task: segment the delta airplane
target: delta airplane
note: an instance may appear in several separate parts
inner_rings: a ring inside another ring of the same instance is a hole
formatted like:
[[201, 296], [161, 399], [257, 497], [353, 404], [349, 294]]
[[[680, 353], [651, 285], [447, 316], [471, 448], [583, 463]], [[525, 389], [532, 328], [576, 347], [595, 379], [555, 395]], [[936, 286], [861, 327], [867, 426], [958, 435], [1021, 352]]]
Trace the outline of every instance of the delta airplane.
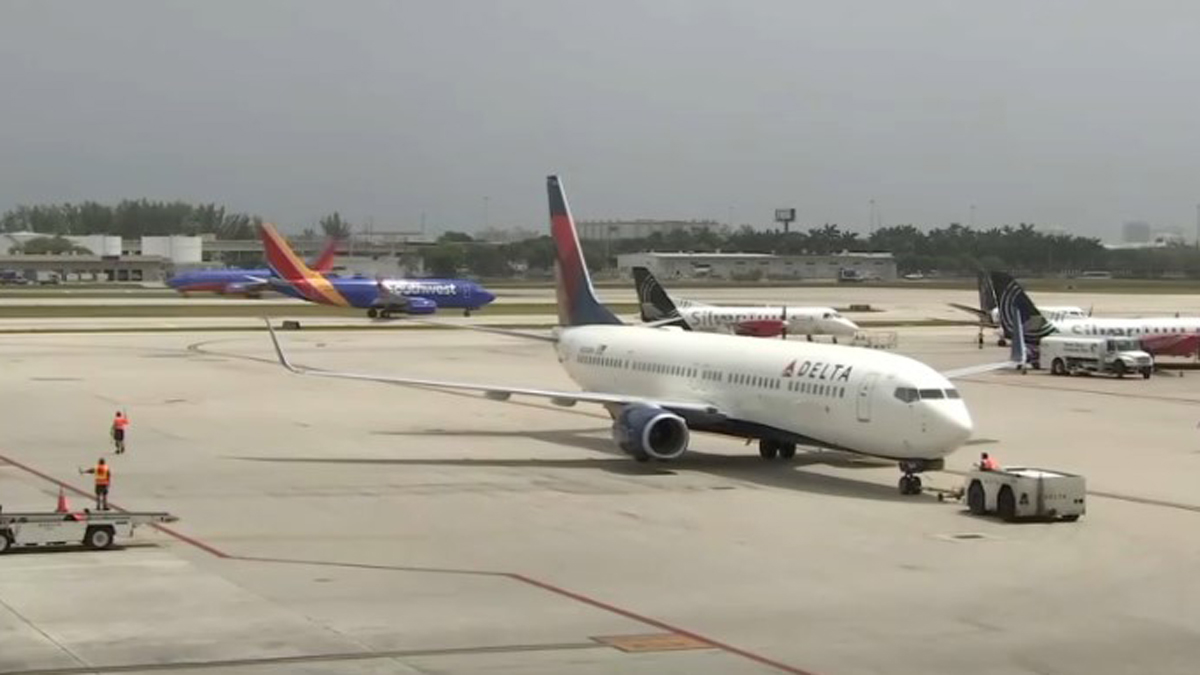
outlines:
[[[233, 295], [259, 299], [264, 291], [277, 291], [268, 279], [274, 274], [270, 268], [258, 269], [227, 268], [188, 271], [171, 277], [166, 284], [185, 296], [197, 292], [211, 292], [220, 295]], [[327, 273], [332, 270], [338, 241], [331, 239], [312, 266], [316, 272]]]
[[[980, 341], [982, 345], [983, 328], [996, 328], [997, 342], [998, 346], [1005, 347], [1011, 334], [1004, 330], [998, 307], [998, 296], [995, 290], [990, 273], [982, 270], [977, 273], [977, 286], [980, 302], [979, 308], [957, 303], [947, 303], [951, 306], [976, 316], [980, 323]], [[1044, 316], [1053, 321], [1059, 321], [1071, 319], [1083, 319], [1091, 316], [1091, 310], [1085, 312], [1082, 308], [1073, 306], [1042, 306], [1041, 311]]]
[[1189, 356], [1195, 354], [1200, 347], [1200, 317], [1102, 318], [1077, 318], [1055, 319], [1044, 314], [1036, 307], [1023, 288], [1011, 275], [1001, 272], [993, 272], [990, 279], [995, 288], [1000, 289], [999, 306], [1004, 330], [1012, 334], [1013, 329], [1020, 329], [1028, 344], [1035, 345], [1044, 337], [1054, 334], [1085, 336], [1119, 336], [1139, 339], [1143, 349], [1156, 356], [1165, 355]]
[[373, 279], [365, 277], [343, 277], [324, 274], [309, 268], [293, 251], [271, 224], [263, 224], [260, 229], [268, 263], [273, 273], [268, 279], [273, 286], [285, 294], [319, 304], [366, 309], [369, 318], [390, 318], [393, 313], [430, 314], [441, 308], [461, 308], [466, 315], [492, 302], [495, 296], [474, 282], [457, 279]]
[[979, 365], [943, 374], [912, 358], [877, 350], [802, 341], [767, 340], [750, 343], [745, 337], [624, 323], [596, 298], [560, 178], [548, 177], [551, 232], [556, 246], [556, 277], [559, 325], [553, 335], [507, 334], [550, 341], [566, 373], [581, 387], [580, 392], [330, 371], [294, 366], [289, 362], [270, 323], [266, 321], [280, 364], [296, 374], [479, 392], [496, 401], [521, 396], [541, 398], [562, 406], [590, 403], [605, 406], [612, 418], [612, 436], [619, 447], [639, 461], [679, 459], [687, 450], [692, 432], [706, 432], [758, 440], [759, 454], [765, 459], [794, 457], [797, 445], [825, 447], [896, 460], [903, 474], [899, 484], [902, 494], [921, 492], [920, 472], [944, 467], [944, 457], [963, 445], [973, 433], [972, 418], [951, 379], [1015, 366], [1017, 361]]
[[859, 327], [832, 308], [807, 306], [790, 307], [750, 306], [714, 306], [682, 299], [673, 300], [650, 271], [643, 267], [634, 267], [633, 272], [642, 320], [649, 323], [664, 324], [666, 319], [677, 318], [684, 328], [696, 331], [729, 333], [737, 335], [760, 337], [785, 337], [789, 334], [806, 335], [811, 342], [812, 335], [830, 335], [836, 344], [837, 337], [854, 337]]

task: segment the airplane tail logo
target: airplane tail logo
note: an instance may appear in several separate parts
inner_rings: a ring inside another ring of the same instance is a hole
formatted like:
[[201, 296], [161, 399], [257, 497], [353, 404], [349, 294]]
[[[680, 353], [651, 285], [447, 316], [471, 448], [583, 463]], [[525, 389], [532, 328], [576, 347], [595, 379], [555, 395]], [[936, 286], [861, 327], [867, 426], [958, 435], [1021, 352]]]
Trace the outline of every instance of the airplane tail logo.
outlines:
[[641, 314], [641, 318], [644, 322], [657, 321], [670, 318], [681, 318], [678, 308], [655, 277], [647, 268], [638, 266], [633, 268], [634, 281]]
[[307, 299], [317, 303], [338, 306], [350, 306], [350, 302], [344, 297], [324, 275], [311, 269], [296, 254], [270, 223], [263, 223], [260, 227], [260, 232], [268, 265], [280, 278]]
[[991, 316], [992, 311], [998, 308], [997, 293], [990, 274], [984, 270], [980, 270], [977, 274], [977, 284], [979, 296], [979, 307], [985, 316]]
[[1021, 285], [1009, 274], [1002, 272], [992, 272], [991, 281], [994, 288], [1000, 290], [997, 297], [1000, 319], [1004, 330], [1012, 337], [1014, 342], [1020, 342], [1026, 344], [1035, 344], [1043, 337], [1053, 334], [1056, 329], [1038, 310]]
[[577, 233], [560, 177], [552, 175], [547, 178], [551, 231], [555, 243], [556, 257], [556, 293], [560, 326], [574, 326], [596, 324], [621, 324], [620, 320], [596, 298]]
[[339, 241], [338, 239], [331, 237], [315, 262], [311, 268], [315, 271], [324, 274], [332, 271], [336, 255], [336, 251]]

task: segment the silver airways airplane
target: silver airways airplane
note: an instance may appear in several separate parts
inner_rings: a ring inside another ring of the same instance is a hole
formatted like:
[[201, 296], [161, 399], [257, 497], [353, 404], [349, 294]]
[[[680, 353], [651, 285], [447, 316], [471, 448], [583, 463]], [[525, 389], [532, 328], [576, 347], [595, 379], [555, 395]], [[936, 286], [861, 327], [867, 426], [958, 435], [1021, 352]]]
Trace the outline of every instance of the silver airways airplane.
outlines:
[[794, 457], [798, 445], [823, 447], [896, 460], [903, 474], [899, 486], [903, 494], [921, 492], [920, 471], [941, 469], [945, 457], [969, 439], [974, 428], [965, 403], [949, 379], [1015, 366], [1015, 361], [982, 365], [942, 374], [915, 359], [877, 350], [799, 341], [750, 341], [744, 337], [624, 324], [596, 298], [560, 178], [551, 175], [547, 180], [552, 235], [555, 242], [559, 325], [552, 337], [477, 327], [482, 330], [552, 341], [559, 363], [582, 390], [567, 391], [329, 371], [295, 366], [289, 362], [268, 319], [267, 323], [280, 363], [295, 374], [479, 392], [497, 401], [519, 396], [541, 398], [564, 407], [588, 402], [605, 407], [612, 418], [612, 436], [619, 447], [638, 461], [679, 459], [688, 448], [691, 432], [707, 432], [757, 440], [763, 459]]
[[1019, 327], [1028, 344], [1035, 345], [1044, 337], [1054, 334], [1081, 336], [1114, 336], [1137, 338], [1145, 350], [1156, 356], [1163, 355], [1189, 356], [1195, 354], [1200, 346], [1200, 317], [1102, 318], [1074, 318], [1056, 319], [1043, 313], [1034, 304], [1022, 287], [1010, 274], [993, 271], [991, 278], [993, 286], [999, 290], [999, 306], [1004, 330], [1009, 333]]
[[[979, 319], [979, 341], [982, 346], [984, 328], [996, 328], [997, 342], [998, 346], [1005, 346], [1010, 335], [1004, 330], [998, 307], [998, 295], [992, 280], [992, 274], [982, 270], [977, 273], [977, 285], [980, 301], [979, 309], [958, 303], [947, 303], [952, 307], [970, 313]], [[1092, 311], [1085, 312], [1082, 308], [1074, 306], [1044, 306], [1039, 309], [1043, 316], [1052, 321], [1089, 318]]]
[[[806, 335], [810, 341], [813, 335], [830, 335], [836, 343], [838, 337], [853, 337], [859, 329], [856, 324], [829, 307], [797, 306], [716, 306], [681, 299], [673, 300], [650, 271], [644, 267], [633, 267], [633, 272], [642, 320], [659, 325], [679, 325], [689, 330], [705, 332], [717, 332], [756, 337], [773, 337], [791, 334]], [[665, 321], [677, 317], [677, 322]]]

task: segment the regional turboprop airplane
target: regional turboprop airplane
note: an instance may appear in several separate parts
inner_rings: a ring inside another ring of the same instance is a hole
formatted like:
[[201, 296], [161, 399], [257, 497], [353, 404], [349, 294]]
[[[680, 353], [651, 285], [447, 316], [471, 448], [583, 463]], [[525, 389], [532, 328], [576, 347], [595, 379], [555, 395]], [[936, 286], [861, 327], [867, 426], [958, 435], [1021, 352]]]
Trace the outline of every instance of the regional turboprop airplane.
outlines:
[[[998, 308], [998, 297], [990, 273], [982, 270], [977, 273], [977, 286], [981, 306], [977, 308], [957, 303], [947, 303], [953, 307], [969, 313], [977, 317], [980, 323], [980, 342], [982, 345], [982, 336], [984, 328], [996, 328], [998, 346], [1006, 346], [1010, 334], [1004, 330]], [[1043, 315], [1052, 321], [1058, 321], [1070, 319], [1083, 319], [1091, 316], [1091, 312], [1075, 306], [1044, 306], [1040, 309]]]
[[[166, 281], [167, 285], [184, 295], [196, 292], [211, 292], [221, 295], [235, 295], [250, 298], [259, 298], [264, 291], [278, 291], [268, 280], [274, 274], [270, 268], [252, 269], [234, 268], [187, 271], [174, 276]], [[316, 272], [327, 273], [332, 269], [338, 240], [331, 239], [312, 267]]]
[[715, 306], [682, 299], [673, 300], [650, 271], [644, 267], [634, 267], [632, 271], [643, 321], [660, 325], [675, 317], [686, 329], [704, 332], [717, 332], [756, 337], [774, 337], [792, 334], [806, 335], [810, 341], [814, 335], [830, 335], [836, 344], [837, 337], [854, 337], [859, 327], [830, 307], [798, 306]]
[[802, 341], [752, 341], [744, 337], [622, 323], [595, 295], [560, 178], [548, 177], [551, 231], [555, 240], [559, 326], [552, 337], [509, 333], [553, 342], [559, 362], [582, 391], [567, 391], [329, 371], [292, 366], [267, 320], [280, 364], [296, 374], [479, 392], [495, 400], [528, 395], [567, 407], [586, 402], [604, 406], [613, 418], [612, 435], [619, 447], [639, 461], [677, 459], [686, 451], [693, 430], [757, 440], [762, 458], [793, 457], [799, 444], [826, 447], [897, 460], [903, 473], [899, 486], [902, 493], [913, 494], [922, 490], [918, 473], [943, 467], [944, 457], [966, 443], [974, 428], [967, 407], [950, 379], [1014, 366], [1024, 358], [941, 373], [912, 358], [877, 350]]
[[995, 288], [1000, 289], [999, 305], [1004, 331], [1009, 332], [1019, 328], [1028, 344], [1035, 345], [1044, 337], [1057, 333], [1082, 336], [1121, 336], [1139, 339], [1143, 349], [1157, 356], [1162, 355], [1189, 356], [1195, 354], [1200, 346], [1200, 317], [1102, 318], [1084, 318], [1052, 319], [1039, 311], [1022, 287], [1010, 274], [994, 271], [990, 277]]
[[369, 317], [389, 318], [393, 313], [430, 314], [441, 308], [463, 309], [465, 315], [492, 302], [496, 297], [474, 282], [457, 279], [372, 279], [365, 277], [342, 277], [322, 274], [307, 267], [270, 224], [262, 224], [261, 234], [268, 263], [274, 273], [268, 280], [280, 291], [292, 296], [319, 304], [366, 309]]

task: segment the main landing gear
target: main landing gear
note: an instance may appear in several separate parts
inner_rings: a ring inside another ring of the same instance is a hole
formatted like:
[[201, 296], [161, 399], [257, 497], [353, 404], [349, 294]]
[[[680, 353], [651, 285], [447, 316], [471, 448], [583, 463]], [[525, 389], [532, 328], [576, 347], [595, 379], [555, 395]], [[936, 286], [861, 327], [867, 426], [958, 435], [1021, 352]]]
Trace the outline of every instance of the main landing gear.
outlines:
[[769, 439], [759, 439], [759, 448], [760, 456], [766, 460], [771, 460], [777, 457], [785, 460], [794, 458], [796, 453], [796, 443], [782, 442]]
[[369, 308], [366, 315], [370, 318], [375, 318], [388, 319], [392, 317], [392, 312], [388, 309], [383, 309]]
[[900, 462], [899, 467], [903, 474], [898, 483], [899, 492], [903, 495], [917, 495], [922, 493], [922, 482], [918, 474], [928, 470], [939, 470], [944, 467], [944, 460], [908, 460]]

